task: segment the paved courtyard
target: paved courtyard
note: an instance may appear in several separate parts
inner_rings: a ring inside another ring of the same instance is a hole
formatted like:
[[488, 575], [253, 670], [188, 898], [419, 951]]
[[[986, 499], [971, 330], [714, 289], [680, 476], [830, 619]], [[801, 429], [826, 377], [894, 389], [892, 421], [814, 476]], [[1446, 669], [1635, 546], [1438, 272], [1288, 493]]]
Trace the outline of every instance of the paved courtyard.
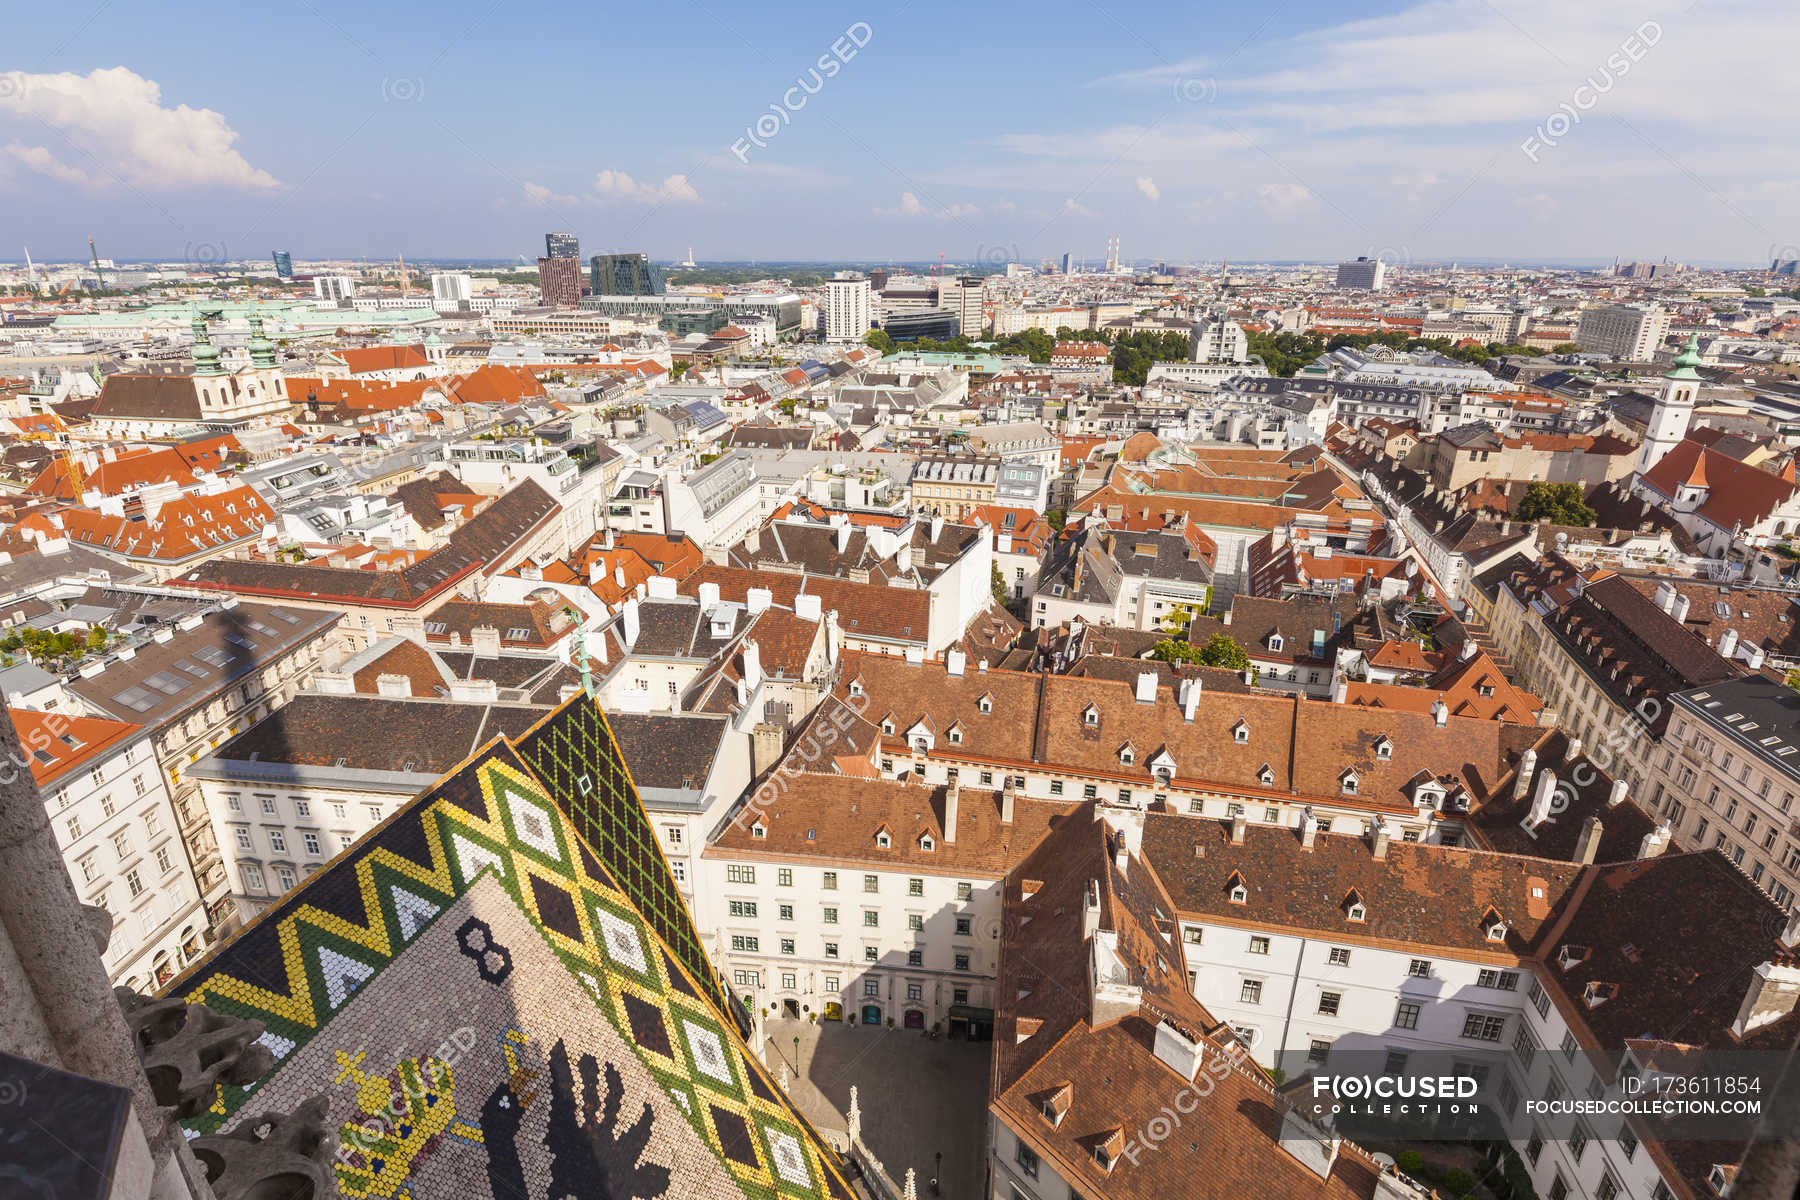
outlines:
[[897, 1183], [903, 1183], [907, 1167], [915, 1169], [921, 1200], [930, 1195], [927, 1185], [935, 1170], [934, 1153], [943, 1153], [942, 1195], [950, 1200], [979, 1200], [985, 1168], [986, 1111], [992, 1043], [927, 1039], [920, 1031], [774, 1019], [767, 1023], [769, 1066], [779, 1075], [783, 1061], [793, 1070], [798, 1036], [799, 1076], [789, 1094], [816, 1126], [842, 1133], [852, 1085], [858, 1087], [863, 1139]]

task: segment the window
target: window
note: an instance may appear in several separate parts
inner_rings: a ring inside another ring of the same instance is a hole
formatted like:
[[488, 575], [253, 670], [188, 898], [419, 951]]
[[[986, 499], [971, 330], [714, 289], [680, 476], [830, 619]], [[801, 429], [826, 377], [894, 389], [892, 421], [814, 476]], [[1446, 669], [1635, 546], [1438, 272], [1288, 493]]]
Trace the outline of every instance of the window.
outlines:
[[863, 989], [864, 996], [869, 997], [878, 997], [880, 993], [879, 988], [879, 981], [873, 978], [864, 980]]
[[1063, 793], [1064, 781], [1060, 779], [1054, 779], [1050, 781], [1049, 787], [1050, 795], [1055, 796], [1061, 796]]
[[1541, 1133], [1534, 1127], [1525, 1149], [1525, 1158], [1535, 1166], [1541, 1154], [1544, 1142]]
[[1328, 953], [1328, 964], [1332, 966], [1348, 966], [1350, 961], [1350, 949], [1343, 947], [1331, 947]]
[[1565, 1033], [1560, 1048], [1566, 1061], [1573, 1062], [1578, 1051], [1578, 1043], [1571, 1030]]
[[755, 867], [750, 865], [727, 864], [727, 878], [729, 883], [752, 884], [756, 883], [755, 874]]
[[822, 888], [825, 890], [836, 890], [838, 887], [838, 873], [835, 871], [824, 871], [822, 879]]
[[264, 880], [260, 867], [253, 864], [246, 864], [242, 869], [242, 878], [246, 892], [255, 893], [260, 893], [264, 891]]
[[780, 938], [780, 952], [784, 955], [794, 955], [796, 952], [796, 942], [794, 938], [788, 937]]
[[1534, 977], [1531, 982], [1528, 992], [1528, 997], [1541, 1018], [1547, 1018], [1550, 1002], [1547, 993], [1538, 980]]
[[277, 876], [281, 887], [284, 892], [295, 886], [296, 878], [292, 868], [280, 865], [277, 869]]
[[1263, 986], [1262, 982], [1258, 980], [1244, 980], [1241, 985], [1240, 992], [1240, 1002], [1246, 1004], [1260, 1004], [1262, 996]]
[[877, 893], [879, 890], [879, 876], [874, 874], [865, 874], [863, 877], [863, 891], [866, 893]]
[[794, 920], [794, 907], [790, 904], [782, 904], [778, 906], [778, 916], [781, 921], [790, 921]]
[[1394, 1023], [1397, 1028], [1412, 1030], [1417, 1028], [1422, 1005], [1416, 1002], [1400, 1002], [1394, 1019]]
[[272, 816], [277, 815], [277, 808], [275, 799], [273, 797], [265, 796], [260, 798], [260, 807], [263, 815]]
[[1521, 1097], [1510, 1075], [1503, 1075], [1497, 1091], [1497, 1095], [1502, 1109], [1509, 1119], [1516, 1115]]
[[1567, 1200], [1569, 1193], [1569, 1188], [1560, 1171], [1556, 1171], [1551, 1186], [1548, 1192], [1548, 1200]]
[[864, 910], [863, 914], [864, 922], [864, 926], [872, 928], [879, 926], [879, 914], [877, 910]]
[[1252, 954], [1265, 955], [1270, 954], [1270, 938], [1266, 936], [1252, 935], [1249, 939], [1248, 952]]
[[757, 972], [751, 971], [738, 970], [733, 972], [734, 983], [740, 986], [753, 987], [758, 985], [759, 979]]
[[1620, 1190], [1618, 1185], [1610, 1173], [1604, 1173], [1596, 1191], [1596, 1200], [1617, 1200]]
[[835, 942], [824, 942], [824, 956], [829, 959], [837, 959], [839, 956], [839, 943]]
[[117, 858], [123, 860], [131, 854], [130, 830], [121, 829], [114, 834], [111, 840]]
[[1312, 1039], [1309, 1045], [1308, 1062], [1317, 1064], [1326, 1062], [1329, 1056], [1331, 1045], [1330, 1041], [1319, 1039]]
[[1518, 973], [1513, 971], [1503, 971], [1491, 969], [1482, 969], [1478, 975], [1478, 986], [1485, 988], [1510, 991], [1515, 990], [1518, 980]]
[[1015, 1161], [1022, 1172], [1030, 1178], [1034, 1179], [1038, 1178], [1039, 1164], [1039, 1157], [1023, 1141], [1019, 1141], [1016, 1146]]
[[1529, 1072], [1539, 1047], [1528, 1027], [1522, 1023], [1515, 1034], [1513, 1049], [1522, 1067]]
[[864, 953], [865, 961], [870, 962], [879, 962], [879, 951], [877, 947], [873, 946], [864, 946]]
[[1632, 1159], [1638, 1146], [1638, 1140], [1629, 1126], [1622, 1126], [1619, 1133], [1618, 1142], [1623, 1157], [1628, 1161]]
[[1498, 1042], [1504, 1030], [1505, 1018], [1499, 1015], [1477, 1012], [1470, 1012], [1466, 1014], [1461, 1036], [1467, 1039]]
[[1338, 1016], [1341, 999], [1341, 993], [1333, 992], [1322, 992], [1319, 1000], [1318, 1015]]
[[908, 896], [923, 896], [924, 892], [924, 880], [921, 878], [909, 878], [908, 885]]
[[971, 970], [971, 957], [969, 953], [965, 952], [959, 952], [954, 955], [953, 965], [955, 970], [965, 972]]
[[1418, 978], [1430, 978], [1432, 963], [1428, 960], [1414, 958], [1410, 962], [1408, 971], [1409, 977]]
[[758, 914], [757, 901], [730, 900], [728, 906], [730, 916], [736, 918], [755, 918]]
[[91, 882], [97, 878], [98, 872], [95, 856], [91, 852], [78, 861], [78, 866], [85, 882]]
[[125, 876], [130, 896], [134, 898], [141, 894], [144, 889], [138, 868], [129, 869]]
[[955, 920], [955, 932], [957, 936], [967, 937], [972, 935], [972, 918], [967, 916], [958, 916]]
[[913, 913], [908, 915], [908, 929], [911, 931], [922, 931], [924, 922], [923, 914]]
[[837, 907], [828, 906], [823, 909], [823, 921], [827, 924], [837, 924], [839, 917], [839, 911]]
[[272, 852], [277, 853], [286, 853], [287, 850], [284, 831], [277, 829], [269, 829], [267, 834]]
[[907, 983], [907, 1001], [918, 1001], [922, 1000], [922, 985], [918, 983]]
[[759, 953], [759, 938], [755, 936], [733, 935], [731, 939], [732, 950], [738, 952]]
[[1404, 1074], [1409, 1057], [1406, 1052], [1395, 1050], [1388, 1050], [1382, 1071], [1386, 1075], [1399, 1075]]
[[793, 886], [793, 874], [791, 869], [781, 867], [778, 871], [778, 886], [787, 887]]
[[1192, 945], [1203, 945], [1203, 927], [1189, 926], [1184, 928], [1183, 934], [1185, 943]]

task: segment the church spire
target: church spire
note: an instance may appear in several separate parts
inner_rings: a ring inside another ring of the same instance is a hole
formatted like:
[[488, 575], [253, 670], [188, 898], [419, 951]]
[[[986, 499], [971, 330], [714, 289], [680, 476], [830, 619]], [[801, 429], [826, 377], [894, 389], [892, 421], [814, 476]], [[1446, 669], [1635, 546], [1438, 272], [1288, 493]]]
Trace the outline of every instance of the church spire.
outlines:
[[194, 312], [192, 324], [194, 342], [193, 355], [195, 366], [194, 375], [199, 376], [217, 376], [225, 373], [220, 361], [220, 350], [212, 344], [208, 335], [205, 316], [196, 308]]
[[1683, 380], [1701, 380], [1696, 370], [1702, 361], [1699, 353], [1698, 334], [1692, 334], [1674, 361], [1672, 369], [1664, 374], [1664, 379]]
[[278, 366], [275, 344], [266, 337], [260, 312], [253, 311], [248, 319], [251, 338], [249, 345], [250, 358], [253, 368], [274, 368]]

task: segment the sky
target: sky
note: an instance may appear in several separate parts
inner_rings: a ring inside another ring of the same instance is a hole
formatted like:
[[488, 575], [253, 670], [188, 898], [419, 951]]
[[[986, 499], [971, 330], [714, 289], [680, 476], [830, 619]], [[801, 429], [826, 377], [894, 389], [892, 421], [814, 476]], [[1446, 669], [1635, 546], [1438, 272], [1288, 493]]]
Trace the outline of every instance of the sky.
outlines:
[[1098, 265], [1115, 235], [1127, 261], [1328, 260], [1377, 253], [1391, 262], [1647, 258], [1749, 264], [1799, 255], [1800, 6], [1791, 0], [1427, 0], [1423, 3], [946, 4], [623, 5], [447, 0], [427, 5], [309, 0], [274, 5], [66, 0], [15, 9], [0, 47], [0, 258], [77, 259], [93, 236], [103, 256], [212, 262], [289, 250], [297, 257], [536, 258], [548, 229], [577, 232], [585, 254], [618, 249], [700, 259], [1031, 261], [1065, 253]]

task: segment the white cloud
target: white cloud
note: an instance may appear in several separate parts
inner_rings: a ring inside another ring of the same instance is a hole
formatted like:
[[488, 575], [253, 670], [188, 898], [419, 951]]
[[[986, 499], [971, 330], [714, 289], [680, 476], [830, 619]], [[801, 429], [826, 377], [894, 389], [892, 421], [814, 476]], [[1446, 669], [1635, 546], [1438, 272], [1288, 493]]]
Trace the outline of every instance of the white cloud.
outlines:
[[1308, 187], [1293, 183], [1269, 183], [1261, 186], [1257, 193], [1258, 201], [1270, 216], [1283, 220], [1290, 219], [1316, 211], [1318, 207], [1318, 199]]
[[977, 206], [970, 204], [953, 204], [941, 209], [932, 209], [912, 191], [904, 191], [896, 208], [877, 207], [872, 210], [874, 215], [881, 217], [948, 219], [961, 219], [977, 215], [979, 211]]
[[67, 146], [28, 146], [15, 142], [5, 148], [10, 159], [60, 182], [104, 186], [119, 180], [147, 192], [209, 187], [245, 191], [267, 191], [280, 185], [270, 173], [253, 166], [234, 148], [239, 136], [222, 114], [209, 109], [164, 105], [160, 85], [124, 67], [93, 70], [89, 75], [10, 73], [0, 91], [0, 122], [23, 129], [45, 125], [61, 136]]
[[552, 205], [569, 206], [577, 203], [577, 198], [571, 195], [555, 193], [552, 189], [527, 180], [523, 185], [524, 198], [527, 204], [536, 207], [543, 207]]
[[1160, 191], [1153, 178], [1148, 176], [1139, 176], [1135, 182], [1136, 188], [1142, 195], [1153, 203], [1160, 199]]
[[1080, 203], [1074, 197], [1066, 198], [1061, 209], [1062, 214], [1083, 217], [1090, 217], [1094, 215], [1093, 211]]
[[641, 183], [625, 172], [607, 169], [597, 173], [594, 185], [596, 193], [605, 198], [641, 203], [698, 203], [700, 198], [685, 174], [671, 174], [659, 184]]

